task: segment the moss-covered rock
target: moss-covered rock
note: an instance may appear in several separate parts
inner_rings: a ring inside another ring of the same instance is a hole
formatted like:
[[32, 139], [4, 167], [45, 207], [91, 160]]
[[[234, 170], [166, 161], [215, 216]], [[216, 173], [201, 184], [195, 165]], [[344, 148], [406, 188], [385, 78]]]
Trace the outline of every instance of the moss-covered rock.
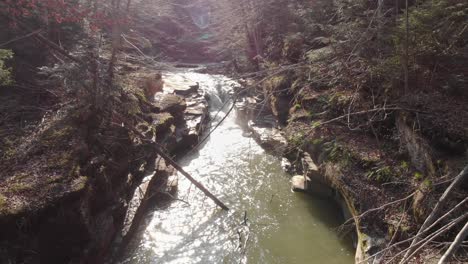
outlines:
[[325, 60], [331, 56], [334, 52], [333, 48], [327, 46], [325, 47], [311, 50], [306, 53], [306, 57], [309, 62], [312, 63], [313, 63]]

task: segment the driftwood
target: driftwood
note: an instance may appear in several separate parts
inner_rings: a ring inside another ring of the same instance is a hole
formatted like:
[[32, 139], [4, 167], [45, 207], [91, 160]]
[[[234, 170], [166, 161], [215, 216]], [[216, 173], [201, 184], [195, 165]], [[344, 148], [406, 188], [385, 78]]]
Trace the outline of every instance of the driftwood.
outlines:
[[[422, 232], [414, 236], [409, 238], [390, 245], [388, 246], [384, 249], [378, 252], [377, 252], [363, 260], [359, 263], [363, 263], [368, 260], [391, 249], [409, 242], [413, 240], [417, 237], [422, 237], [422, 236], [427, 234], [429, 230], [430, 230], [458, 209], [462, 206], [468, 201], [468, 197], [462, 201], [455, 206], [442, 216], [438, 218], [438, 219]], [[406, 250], [399, 252], [399, 256], [400, 255], [407, 251]]]
[[426, 219], [423, 224], [420, 228], [412, 242], [403, 258], [400, 262], [400, 264], [407, 262], [410, 256], [415, 254], [418, 249], [415, 249], [414, 245], [418, 243], [420, 240], [419, 234], [423, 232], [436, 221], [441, 210], [443, 206], [450, 196], [453, 190], [457, 188], [468, 176], [468, 164], [453, 181], [447, 188], [440, 198], [436, 205], [430, 214]]
[[443, 264], [454, 254], [465, 239], [468, 235], [468, 221], [467, 221], [464, 226], [458, 234], [453, 242], [449, 248], [444, 254], [440, 260], [439, 260], [438, 264]]
[[409, 252], [407, 251], [412, 250], [413, 253], [409, 255], [408, 259], [409, 259], [414, 256], [417, 252], [423, 248], [429, 243], [446, 232], [466, 218], [468, 214], [464, 214], [464, 215], [458, 217], [453, 220], [446, 225], [440, 228], [421, 239], [411, 247], [399, 252], [395, 255], [389, 260], [385, 263], [393, 263], [392, 261], [396, 259], [396, 258], [404, 253]]

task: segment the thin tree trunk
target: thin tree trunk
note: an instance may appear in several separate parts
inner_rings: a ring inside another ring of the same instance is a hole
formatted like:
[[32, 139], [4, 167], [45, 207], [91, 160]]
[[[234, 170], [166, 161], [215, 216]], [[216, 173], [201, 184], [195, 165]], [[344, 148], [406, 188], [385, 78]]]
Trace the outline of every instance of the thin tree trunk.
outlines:
[[422, 225], [417, 233], [415, 239], [411, 243], [410, 248], [406, 253], [400, 263], [404, 263], [408, 261], [408, 257], [413, 254], [414, 251], [413, 246], [418, 243], [422, 239], [418, 235], [423, 232], [435, 221], [436, 221], [440, 211], [454, 189], [456, 189], [468, 176], [468, 164], [453, 181], [448, 187], [439, 199], [433, 210]]
[[444, 264], [457, 250], [468, 235], [468, 221], [467, 221], [464, 226], [458, 234], [453, 242], [449, 248], [442, 257], [439, 261], [438, 264]]
[[113, 16], [112, 14], [113, 19], [112, 34], [112, 51], [108, 69], [108, 76], [109, 86], [111, 86], [113, 81], [114, 73], [114, 67], [116, 62], [117, 56], [120, 46], [121, 31], [120, 24], [119, 26], [121, 16], [120, 15], [120, 0], [113, 0], [115, 1], [112, 1]]
[[406, 7], [405, 30], [406, 30], [405, 37], [405, 57], [404, 62], [405, 60], [404, 71], [404, 79], [405, 77], [404, 84], [404, 89], [405, 96], [408, 92], [409, 88], [408, 89], [409, 73], [409, 15], [408, 4], [408, 0], [406, 0], [406, 4], [405, 2]]

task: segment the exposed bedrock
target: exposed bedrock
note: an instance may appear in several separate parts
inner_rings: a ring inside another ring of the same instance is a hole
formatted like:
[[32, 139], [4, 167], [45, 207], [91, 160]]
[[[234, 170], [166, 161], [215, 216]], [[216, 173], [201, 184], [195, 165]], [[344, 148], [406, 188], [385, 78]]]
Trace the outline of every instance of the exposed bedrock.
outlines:
[[[69, 133], [80, 139], [82, 147], [72, 150], [73, 173], [69, 175], [38, 175], [38, 177], [49, 177], [56, 189], [44, 191], [44, 197], [21, 191], [15, 194], [15, 199], [31, 206], [1, 209], [0, 224], [4, 231], [0, 239], [0, 263], [104, 263], [115, 240], [118, 244], [125, 240], [130, 240], [133, 220], [140, 221], [144, 212], [155, 200], [161, 202], [171, 198], [160, 193], [171, 193], [176, 181], [167, 179], [173, 174], [173, 168], [164, 164], [156, 153], [154, 140], [171, 155], [181, 155], [196, 145], [209, 119], [207, 102], [202, 91], [194, 91], [183, 96], [171, 94], [158, 95], [161, 99], [151, 104], [132, 94], [122, 95], [122, 105], [133, 105], [136, 113], [132, 121], [125, 121], [122, 125], [109, 127], [99, 133], [95, 133], [92, 126], [94, 118], [93, 113], [83, 113], [69, 122]], [[68, 185], [63, 185], [57, 179], [72, 177]], [[137, 202], [139, 196], [148, 198], [149, 203]], [[83, 124], [90, 124], [87, 128], [83, 129]], [[126, 127], [131, 123], [134, 128]], [[136, 192], [137, 198], [132, 200]]]

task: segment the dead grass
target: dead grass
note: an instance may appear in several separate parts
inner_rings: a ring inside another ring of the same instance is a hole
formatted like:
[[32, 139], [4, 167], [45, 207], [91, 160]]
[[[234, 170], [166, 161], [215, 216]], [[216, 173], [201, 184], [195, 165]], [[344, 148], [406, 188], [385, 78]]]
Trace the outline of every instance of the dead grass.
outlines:
[[3, 214], [19, 213], [25, 210], [36, 210], [76, 189], [75, 179], [81, 175], [74, 169], [77, 165], [76, 145], [80, 141], [77, 124], [74, 124], [74, 120], [64, 113], [58, 113], [45, 118], [42, 122], [33, 132], [17, 141], [21, 143], [16, 146], [10, 146], [11, 149], [10, 154], [4, 160], [0, 166], [0, 194], [3, 201], [0, 207]]

